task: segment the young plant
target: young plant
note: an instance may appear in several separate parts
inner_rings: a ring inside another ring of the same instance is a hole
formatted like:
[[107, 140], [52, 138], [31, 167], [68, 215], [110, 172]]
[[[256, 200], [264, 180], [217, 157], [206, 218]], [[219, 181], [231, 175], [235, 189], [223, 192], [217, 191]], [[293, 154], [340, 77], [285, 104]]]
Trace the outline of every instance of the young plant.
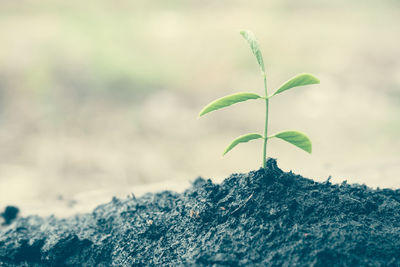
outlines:
[[268, 122], [269, 100], [273, 97], [285, 91], [296, 87], [321, 83], [315, 76], [306, 73], [297, 75], [283, 84], [272, 94], [268, 96], [267, 89], [267, 81], [264, 63], [258, 42], [253, 33], [249, 31], [241, 31], [240, 33], [250, 46], [252, 52], [256, 58], [264, 79], [264, 84], [265, 96], [261, 96], [257, 94], [249, 92], [242, 92], [233, 94], [217, 99], [206, 106], [200, 111], [199, 116], [200, 117], [208, 113], [243, 101], [259, 99], [265, 101], [265, 119], [264, 134], [255, 133], [251, 133], [240, 136], [231, 142], [231, 144], [227, 147], [223, 153], [223, 156], [239, 144], [258, 139], [263, 139], [263, 167], [266, 168], [267, 141], [273, 138], [279, 138], [300, 148], [309, 153], [312, 153], [312, 146], [311, 141], [305, 134], [298, 131], [287, 131], [281, 132], [268, 136]]

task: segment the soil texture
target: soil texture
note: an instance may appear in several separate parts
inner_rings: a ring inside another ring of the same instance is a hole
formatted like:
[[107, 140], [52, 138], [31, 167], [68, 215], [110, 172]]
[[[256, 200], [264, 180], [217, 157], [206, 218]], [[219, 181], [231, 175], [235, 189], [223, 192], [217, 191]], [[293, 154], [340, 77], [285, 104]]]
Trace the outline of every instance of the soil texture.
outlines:
[[0, 228], [0, 266], [400, 266], [400, 190], [382, 189], [372, 189], [364, 185], [332, 184], [328, 181], [319, 183], [290, 172], [284, 172], [278, 168], [274, 159], [268, 159], [267, 168], [244, 174], [233, 174], [219, 185], [199, 177], [194, 181], [192, 187], [181, 193], [166, 191], [137, 198], [133, 196], [123, 200], [114, 198], [110, 203], [98, 206], [92, 213], [63, 219], [32, 216], [15, 219], [11, 224]]

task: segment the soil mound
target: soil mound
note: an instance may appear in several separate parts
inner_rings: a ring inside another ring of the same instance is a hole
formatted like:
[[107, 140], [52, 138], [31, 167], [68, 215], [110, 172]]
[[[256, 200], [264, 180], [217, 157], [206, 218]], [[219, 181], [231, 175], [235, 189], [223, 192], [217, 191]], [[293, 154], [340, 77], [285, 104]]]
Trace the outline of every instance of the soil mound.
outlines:
[[167, 191], [155, 194], [147, 194], [140, 198], [130, 197], [124, 200], [114, 199], [109, 203], [98, 207], [90, 214], [79, 215], [68, 219], [29, 217], [16, 219], [11, 225], [0, 230], [0, 266], [7, 266], [293, 266], [400, 266], [400, 190], [374, 189], [361, 185], [318, 183], [295, 174], [284, 172], [277, 167], [275, 160], [269, 159], [267, 168], [245, 174], [233, 174], [221, 184], [214, 184], [209, 180], [198, 178], [188, 190], [181, 194]]

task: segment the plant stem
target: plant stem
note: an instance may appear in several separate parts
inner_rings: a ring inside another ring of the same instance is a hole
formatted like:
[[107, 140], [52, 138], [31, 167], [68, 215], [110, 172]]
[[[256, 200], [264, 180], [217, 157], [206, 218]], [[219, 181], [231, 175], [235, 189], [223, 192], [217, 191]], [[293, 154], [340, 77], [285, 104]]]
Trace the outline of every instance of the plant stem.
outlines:
[[264, 71], [264, 82], [265, 94], [266, 98], [265, 99], [266, 105], [265, 122], [264, 135], [263, 154], [263, 168], [266, 168], [266, 162], [267, 156], [266, 158], [267, 144], [268, 137], [267, 139], [268, 133], [268, 118], [269, 104], [269, 100], [267, 90], [267, 84], [266, 75]]

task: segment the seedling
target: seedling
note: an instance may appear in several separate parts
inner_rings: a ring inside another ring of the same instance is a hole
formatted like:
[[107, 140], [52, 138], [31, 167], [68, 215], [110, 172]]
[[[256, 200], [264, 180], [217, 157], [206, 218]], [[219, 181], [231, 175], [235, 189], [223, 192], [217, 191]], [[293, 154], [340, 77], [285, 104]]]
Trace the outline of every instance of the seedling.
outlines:
[[261, 96], [257, 94], [249, 92], [241, 92], [225, 96], [214, 101], [207, 105], [200, 111], [199, 116], [200, 117], [210, 112], [227, 107], [240, 102], [259, 99], [265, 101], [265, 121], [264, 134], [255, 133], [251, 133], [240, 136], [231, 142], [231, 144], [227, 146], [223, 153], [223, 156], [239, 144], [258, 139], [263, 139], [263, 167], [266, 168], [267, 142], [273, 138], [278, 138], [292, 144], [309, 153], [312, 153], [312, 143], [308, 136], [301, 132], [297, 131], [284, 131], [268, 136], [268, 122], [269, 100], [273, 97], [283, 92], [296, 87], [314, 84], [318, 84], [321, 82], [315, 76], [305, 73], [297, 75], [286, 82], [277, 89], [273, 94], [268, 96], [267, 87], [267, 81], [263, 57], [257, 40], [252, 32], [248, 31], [241, 31], [240, 33], [244, 39], [248, 42], [261, 70], [264, 81], [265, 96]]

